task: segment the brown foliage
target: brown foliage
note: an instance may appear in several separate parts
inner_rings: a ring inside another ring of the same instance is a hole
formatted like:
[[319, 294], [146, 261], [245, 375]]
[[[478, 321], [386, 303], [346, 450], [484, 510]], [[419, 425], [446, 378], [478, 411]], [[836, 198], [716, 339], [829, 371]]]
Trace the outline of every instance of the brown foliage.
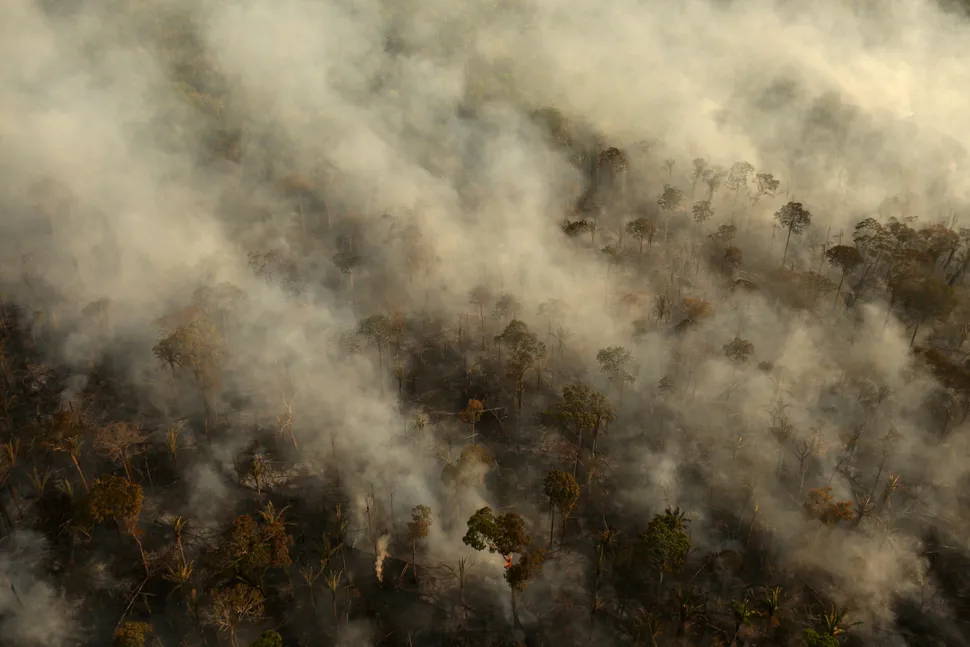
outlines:
[[469, 399], [468, 404], [459, 413], [459, 418], [464, 422], [470, 424], [474, 424], [481, 420], [485, 407], [482, 401], [475, 399]]
[[152, 628], [150, 624], [144, 622], [134, 621], [127, 621], [120, 626], [114, 633], [114, 639], [113, 643], [114, 647], [144, 647], [146, 638], [146, 634], [151, 632]]
[[834, 499], [831, 487], [827, 486], [819, 489], [810, 489], [804, 507], [805, 512], [812, 518], [816, 519], [829, 526], [834, 525], [840, 521], [852, 521], [855, 517], [852, 501], [846, 500], [839, 501]]
[[94, 443], [96, 450], [101, 454], [122, 465], [125, 471], [128, 480], [132, 480], [130, 460], [131, 456], [139, 452], [149, 437], [142, 432], [137, 424], [126, 422], [114, 422], [104, 427], [97, 432]]
[[702, 299], [691, 297], [685, 297], [682, 302], [682, 306], [684, 310], [688, 321], [692, 323], [695, 323], [713, 314], [713, 307], [710, 302]]
[[101, 523], [110, 518], [125, 522], [130, 522], [137, 518], [141, 511], [144, 497], [141, 486], [124, 478], [111, 475], [103, 475], [95, 480], [86, 496], [82, 501], [82, 510], [90, 520], [96, 523]]
[[240, 515], [234, 519], [224, 539], [223, 556], [229, 566], [240, 572], [247, 573], [260, 573], [269, 568], [288, 568], [292, 563], [288, 548], [293, 542], [292, 537], [287, 534], [284, 524], [278, 516], [271, 518], [264, 514], [263, 524], [249, 515]]
[[236, 629], [241, 622], [261, 619], [264, 613], [264, 596], [259, 590], [243, 583], [239, 583], [234, 586], [214, 591], [212, 599], [211, 620], [220, 630], [229, 632], [233, 646], [237, 645], [236, 636]]

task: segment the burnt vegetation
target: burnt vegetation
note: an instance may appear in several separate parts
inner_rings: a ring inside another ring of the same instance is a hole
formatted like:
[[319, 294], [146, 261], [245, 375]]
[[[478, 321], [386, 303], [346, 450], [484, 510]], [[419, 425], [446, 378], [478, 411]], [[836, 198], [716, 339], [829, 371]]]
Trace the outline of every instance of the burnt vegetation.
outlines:
[[[145, 161], [65, 163], [0, 150], [11, 177], [0, 181], [0, 208], [6, 212], [0, 263], [0, 644], [15, 647], [87, 645], [281, 647], [304, 645], [750, 647], [956, 646], [970, 643], [970, 508], [965, 451], [970, 428], [970, 207], [943, 168], [951, 163], [967, 174], [964, 156], [912, 168], [852, 153], [859, 140], [898, 132], [830, 93], [814, 97], [782, 78], [719, 113], [718, 126], [743, 130], [750, 119], [803, 102], [780, 143], [752, 135], [757, 164], [653, 134], [651, 139], [537, 101], [508, 61], [462, 53], [466, 87], [432, 118], [441, 98], [413, 94], [435, 108], [391, 136], [391, 117], [378, 117], [354, 145], [304, 142], [342, 128], [316, 121], [314, 100], [280, 108], [316, 82], [302, 77], [270, 101], [248, 81], [228, 37], [188, 7], [92, 0], [77, 7], [31, 7], [37, 20], [89, 47], [104, 37], [156, 61], [158, 105], [140, 122], [92, 133], [110, 149], [115, 135]], [[396, 116], [416, 72], [395, 67], [425, 54], [408, 27], [407, 6], [382, 3], [381, 62], [352, 90]], [[76, 33], [68, 13], [90, 11], [112, 25]], [[420, 119], [451, 123], [446, 136]]]

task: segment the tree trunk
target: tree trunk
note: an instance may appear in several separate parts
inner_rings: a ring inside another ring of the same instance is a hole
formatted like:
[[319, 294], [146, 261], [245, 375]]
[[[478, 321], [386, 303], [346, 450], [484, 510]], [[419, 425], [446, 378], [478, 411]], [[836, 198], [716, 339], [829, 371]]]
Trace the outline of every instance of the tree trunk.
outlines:
[[819, 267], [817, 272], [816, 283], [815, 297], [817, 300], [818, 293], [820, 289], [821, 285], [821, 272], [823, 265], [825, 257], [825, 249], [823, 244], [823, 250], [820, 256], [820, 260]]
[[554, 533], [555, 523], [554, 525], [555, 517], [555, 506], [551, 502], [550, 513], [550, 532], [549, 549], [551, 550], [553, 546], [554, 537]]
[[843, 272], [840, 279], [835, 297], [834, 306], [833, 304], [833, 309], [837, 308], [838, 304], [838, 300], [845, 276], [845, 273]]
[[304, 199], [302, 193], [299, 195], [298, 208], [299, 214], [303, 236], [306, 241], [307, 238], [307, 228], [305, 215], [304, 210]]
[[574, 479], [577, 478], [578, 472], [578, 468], [582, 453], [583, 429], [582, 426], [579, 431], [579, 436], [578, 441], [577, 452], [573, 467], [573, 474]]
[[379, 360], [379, 376], [381, 393], [383, 396], [384, 390], [384, 381], [383, 358], [383, 347], [382, 343], [378, 339], [377, 345]]
[[353, 272], [352, 269], [349, 273], [349, 283], [350, 287], [352, 311], [356, 311], [356, 301], [354, 287], [354, 283]]
[[89, 487], [82, 469], [79, 463], [79, 460], [76, 454], [72, 454], [71, 457], [74, 464], [78, 472], [82, 482], [82, 484], [86, 492], [89, 491]]
[[910, 346], [912, 347], [914, 343], [920, 326], [922, 322], [922, 318], [920, 318], [916, 323], [914, 327], [913, 336], [912, 334]]
[[517, 629], [521, 627], [521, 625], [518, 614], [517, 603], [517, 596], [514, 587], [510, 587], [511, 595], [511, 607], [513, 618], [513, 627]]
[[458, 315], [458, 341], [459, 351], [463, 353], [463, 320], [463, 316], [460, 312]]
[[792, 234], [792, 229], [790, 226], [788, 229], [788, 234], [786, 238], [786, 242], [784, 250], [781, 266], [783, 270], [787, 256], [787, 251], [789, 247], [791, 232]]
[[122, 452], [121, 458], [123, 466], [127, 479], [130, 483], [133, 482], [131, 470], [128, 458], [125, 452]]
[[417, 577], [416, 556], [416, 541], [412, 539], [412, 569], [415, 581], [417, 582], [418, 576]]
[[481, 347], [484, 351], [486, 347], [485, 338], [485, 323], [483, 311], [483, 307], [484, 306], [480, 305], [480, 316], [481, 338]]

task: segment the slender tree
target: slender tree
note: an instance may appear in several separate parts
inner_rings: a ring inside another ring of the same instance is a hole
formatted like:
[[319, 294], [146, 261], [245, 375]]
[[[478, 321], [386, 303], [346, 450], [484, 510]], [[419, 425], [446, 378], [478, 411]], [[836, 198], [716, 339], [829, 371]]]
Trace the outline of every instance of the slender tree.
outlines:
[[138, 519], [141, 512], [144, 496], [141, 486], [124, 478], [110, 475], [103, 475], [95, 480], [90, 489], [81, 501], [82, 517], [90, 524], [100, 524], [112, 518], [119, 528], [123, 526], [136, 542], [147, 575], [150, 575], [150, 566], [141, 541], [141, 531], [138, 527]]
[[187, 319], [187, 323], [178, 324], [172, 331], [157, 342], [153, 349], [155, 355], [171, 368], [174, 376], [177, 366], [190, 371], [201, 394], [206, 415], [207, 423], [211, 419], [210, 394], [217, 387], [225, 353], [224, 341], [217, 328], [205, 311], [197, 309], [191, 309], [176, 314], [174, 321]]
[[853, 246], [840, 245], [829, 248], [825, 253], [825, 256], [831, 265], [839, 269], [841, 274], [837, 289], [836, 288], [835, 305], [838, 306], [838, 300], [845, 277], [862, 263], [862, 257], [858, 249]]
[[784, 266], [790, 241], [792, 234], [799, 235], [811, 224], [812, 215], [800, 202], [789, 202], [776, 212], [775, 218], [781, 227], [787, 230], [786, 241], [782, 261], [782, 268]]
[[131, 461], [132, 456], [142, 451], [145, 444], [148, 440], [148, 436], [141, 431], [138, 425], [122, 421], [109, 424], [99, 429], [95, 436], [95, 448], [101, 454], [121, 464], [128, 480], [133, 481]]
[[332, 259], [333, 263], [340, 273], [348, 277], [352, 308], [356, 308], [356, 296], [354, 286], [354, 270], [360, 265], [361, 257], [350, 249], [345, 249], [337, 252]]
[[414, 573], [415, 579], [417, 579], [416, 551], [416, 546], [418, 541], [427, 537], [432, 523], [432, 513], [429, 507], [422, 505], [413, 507], [411, 521], [407, 523], [408, 531], [408, 537], [411, 543], [412, 549], [412, 569]]
[[584, 435], [592, 434], [594, 453], [596, 438], [606, 425], [615, 420], [616, 412], [608, 398], [584, 384], [578, 382], [564, 387], [559, 401], [551, 413], [565, 428], [576, 436], [579, 448], [573, 467], [573, 477], [577, 475], [582, 450]]
[[624, 391], [624, 387], [636, 380], [636, 369], [631, 352], [622, 346], [611, 346], [599, 350], [596, 356], [602, 371], [619, 391], [619, 404], [622, 405]]
[[537, 335], [529, 329], [525, 323], [517, 319], [513, 319], [506, 327], [501, 334], [495, 337], [495, 342], [508, 351], [508, 358], [506, 364], [507, 376], [514, 380], [517, 410], [521, 419], [522, 402], [526, 372], [530, 369], [537, 366], [540, 361], [546, 357], [547, 349], [545, 343], [539, 340]]
[[921, 276], [910, 278], [900, 273], [898, 281], [894, 281], [891, 287], [894, 299], [906, 310], [915, 321], [910, 346], [914, 344], [919, 328], [925, 320], [945, 317], [956, 307], [957, 299], [954, 289], [944, 281], [931, 276]]
[[767, 173], [758, 173], [755, 178], [755, 190], [751, 198], [751, 205], [754, 206], [763, 197], [774, 197], [780, 186], [780, 181], [774, 178], [773, 174]]
[[713, 217], [715, 213], [714, 209], [710, 200], [706, 200], [702, 201], [693, 202], [692, 209], [692, 216], [695, 222], [699, 226], [701, 226]]
[[237, 632], [239, 625], [244, 622], [260, 620], [264, 613], [264, 596], [259, 590], [244, 583], [238, 583], [233, 586], [220, 589], [215, 591], [212, 596], [212, 604], [210, 615], [212, 623], [221, 630], [229, 633], [232, 647], [238, 647]]
[[737, 644], [739, 635], [742, 627], [749, 625], [753, 617], [757, 615], [757, 610], [751, 607], [750, 602], [747, 597], [740, 600], [733, 600], [731, 604], [731, 610], [735, 625], [733, 634], [732, 643]]
[[733, 223], [736, 204], [741, 191], [748, 191], [748, 179], [755, 170], [751, 164], [745, 161], [738, 161], [732, 165], [725, 182], [725, 186], [734, 193], [731, 218]]
[[485, 310], [492, 302], [493, 297], [488, 287], [484, 285], [478, 285], [469, 292], [469, 302], [478, 309], [481, 331], [481, 347], [483, 351], [486, 348], [485, 335]]
[[642, 258], [643, 248], [643, 244], [645, 240], [651, 245], [655, 231], [655, 225], [653, 221], [645, 217], [640, 217], [626, 224], [626, 232], [632, 237], [638, 241], [638, 258]]
[[711, 171], [710, 167], [706, 159], [702, 158], [695, 158], [692, 162], [692, 167], [690, 176], [691, 182], [691, 200], [693, 200], [697, 183], [708, 175]]
[[560, 543], [561, 547], [566, 521], [578, 500], [580, 493], [580, 488], [572, 474], [559, 470], [550, 470], [544, 480], [544, 492], [550, 501], [550, 533], [549, 546], [551, 550], [553, 543], [555, 512], [559, 510], [562, 530]]
[[682, 569], [691, 546], [691, 539], [686, 528], [687, 520], [679, 508], [673, 509], [667, 508], [664, 513], [655, 515], [648, 525], [647, 529], [639, 534], [640, 546], [648, 568], [657, 574], [661, 583], [665, 572], [676, 572]]

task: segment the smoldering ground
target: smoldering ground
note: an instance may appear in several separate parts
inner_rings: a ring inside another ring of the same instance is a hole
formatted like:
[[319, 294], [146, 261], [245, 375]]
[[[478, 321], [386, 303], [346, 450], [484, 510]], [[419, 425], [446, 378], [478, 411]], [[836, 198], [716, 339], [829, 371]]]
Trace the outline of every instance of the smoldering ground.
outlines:
[[[639, 368], [598, 448], [600, 462], [583, 467], [590, 498], [569, 522], [562, 549], [522, 597], [533, 632], [601, 577], [587, 536], [613, 523], [632, 535], [669, 504], [687, 511], [703, 587], [728, 598], [747, 585], [744, 571], [704, 566], [730, 552], [755, 554], [790, 573], [784, 584], [808, 577], [820, 596], [851, 607], [859, 639], [885, 645], [897, 634], [900, 599], [946, 626], [953, 604], [937, 587], [924, 542], [928, 527], [948, 536], [965, 535], [961, 421], [939, 441], [938, 384], [910, 355], [911, 321], [886, 315], [887, 299], [860, 289], [858, 307], [797, 307], [770, 289], [784, 242], [771, 217], [787, 200], [801, 200], [815, 216], [808, 234], [794, 237], [784, 256], [798, 270], [839, 276], [820, 256], [821, 246], [850, 242], [855, 223], [905, 194], [902, 211], [925, 224], [960, 217], [966, 205], [965, 61], [966, 21], [923, 2], [829, 3], [813, 12], [785, 3], [564, 3], [92, 2], [63, 6], [17, 0], [5, 6], [0, 28], [3, 300], [29, 331], [35, 361], [57, 368], [42, 386], [18, 373], [18, 383], [58, 389], [60, 402], [82, 402], [100, 382], [88, 378], [92, 365], [107, 363], [124, 401], [101, 406], [100, 419], [137, 418], [160, 448], [174, 421], [185, 423], [186, 458], [171, 478], [181, 486], [145, 488], [152, 506], [215, 528], [254, 503], [235, 470], [253, 442], [291, 413], [292, 447], [271, 448], [278, 494], [295, 509], [330, 518], [340, 498], [373, 575], [373, 541], [389, 532], [392, 571], [410, 559], [402, 528], [415, 504], [431, 505], [436, 519], [423, 550], [432, 592], [446, 601], [461, 594], [444, 569], [473, 554], [461, 541], [467, 515], [485, 504], [524, 513], [538, 539], [547, 525], [540, 480], [547, 469], [570, 464], [568, 442], [533, 420], [573, 378], [619, 397], [596, 363], [597, 349], [623, 344]], [[194, 304], [214, 308], [225, 346], [216, 401], [204, 402], [189, 378], [171, 373], [151, 352], [163, 331], [157, 320]], [[584, 168], [533, 113], [551, 106], [567, 120], [570, 141], [626, 150], [630, 163], [623, 197], [598, 204], [593, 236], [564, 237], [560, 222], [588, 187]], [[515, 316], [540, 333], [550, 352], [544, 372], [518, 412], [492, 338]], [[68, 620], [56, 605], [3, 604], [5, 631], [23, 645], [98, 641], [91, 621], [41, 636], [31, 628]], [[470, 398], [486, 398], [490, 410], [479, 431], [497, 465], [456, 492], [439, 476], [469, 442], [467, 427], [455, 415]], [[830, 530], [802, 513], [806, 492], [828, 485], [838, 501], [870, 496], [879, 513]], [[730, 223], [760, 292], [728, 292], [718, 262], [708, 263], [709, 234]], [[481, 555], [469, 577], [476, 613], [507, 616], [501, 558]], [[695, 200], [711, 194], [715, 216], [701, 225], [656, 206], [665, 184]], [[397, 340], [367, 345], [355, 333], [361, 320], [376, 313], [400, 313], [408, 322]], [[782, 181], [777, 191], [753, 200], [748, 189], [723, 187], [737, 159]], [[714, 313], [676, 337], [682, 296], [710, 301]], [[571, 619], [560, 625], [622, 644], [621, 622]], [[658, 223], [656, 238], [641, 252], [625, 233], [625, 223], [644, 213]], [[84, 597], [51, 575], [30, 579], [21, 595]], [[430, 644], [470, 615], [453, 607], [422, 632]], [[734, 363], [720, 351], [737, 336], [753, 341], [753, 359]], [[8, 417], [9, 434], [42, 412], [23, 405]], [[690, 161], [698, 157], [724, 171], [692, 179]], [[904, 484], [906, 495], [881, 501], [890, 474]], [[351, 626], [340, 635], [377, 644], [383, 636]], [[480, 284], [493, 296], [481, 311], [467, 295]], [[340, 620], [304, 610], [334, 635]], [[672, 296], [670, 313], [651, 312], [658, 294]], [[491, 311], [503, 292], [515, 297], [504, 311]], [[211, 290], [219, 286], [229, 295], [217, 308]], [[656, 323], [631, 338], [643, 318]]]

